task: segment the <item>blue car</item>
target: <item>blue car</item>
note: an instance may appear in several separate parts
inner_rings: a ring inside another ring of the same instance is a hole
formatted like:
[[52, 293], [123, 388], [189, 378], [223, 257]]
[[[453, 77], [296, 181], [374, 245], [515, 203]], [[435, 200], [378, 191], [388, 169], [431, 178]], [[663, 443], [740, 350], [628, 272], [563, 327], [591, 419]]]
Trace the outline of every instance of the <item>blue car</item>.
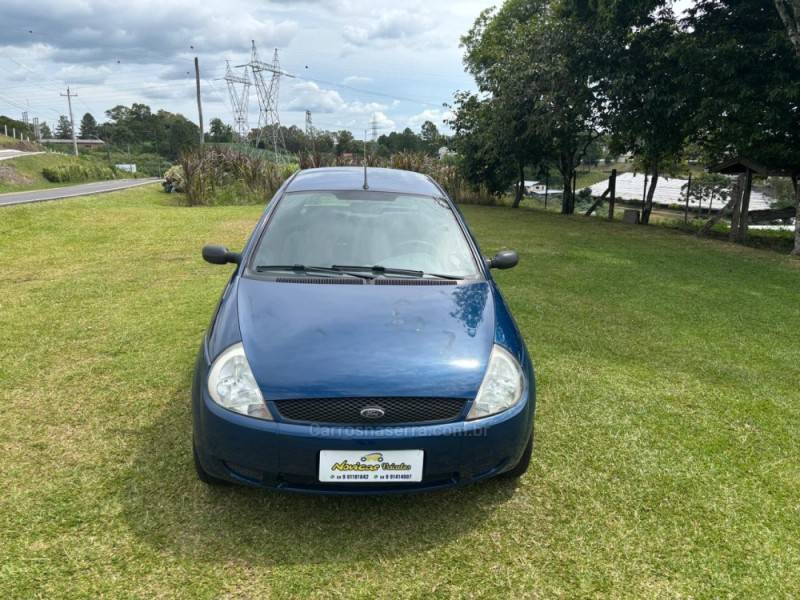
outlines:
[[235, 483], [289, 491], [337, 494], [369, 494], [431, 490], [469, 483], [494, 476], [519, 477], [527, 470], [532, 455], [535, 391], [533, 368], [522, 337], [490, 273], [491, 268], [507, 269], [517, 264], [517, 254], [506, 250], [489, 259], [484, 258], [460, 214], [441, 186], [425, 175], [397, 170], [352, 168], [305, 169], [292, 176], [272, 198], [241, 254], [219, 246], [204, 246], [203, 258], [210, 263], [235, 265], [198, 354], [192, 389], [194, 457], [198, 478], [209, 484]]

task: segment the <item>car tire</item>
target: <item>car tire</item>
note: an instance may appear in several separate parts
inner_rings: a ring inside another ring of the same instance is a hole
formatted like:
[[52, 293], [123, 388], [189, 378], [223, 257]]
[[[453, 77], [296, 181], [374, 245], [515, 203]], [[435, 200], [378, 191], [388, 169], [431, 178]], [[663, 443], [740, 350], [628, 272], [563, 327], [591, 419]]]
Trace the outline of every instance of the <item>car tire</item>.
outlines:
[[527, 471], [529, 467], [532, 455], [533, 445], [533, 432], [532, 432], [525, 449], [517, 464], [509, 470], [501, 474], [501, 477], [511, 479], [516, 479], [524, 475]]
[[194, 464], [197, 476], [200, 481], [208, 485], [219, 486], [225, 486], [229, 485], [229, 482], [213, 476], [206, 472], [199, 460], [196, 448], [193, 447], [193, 454]]

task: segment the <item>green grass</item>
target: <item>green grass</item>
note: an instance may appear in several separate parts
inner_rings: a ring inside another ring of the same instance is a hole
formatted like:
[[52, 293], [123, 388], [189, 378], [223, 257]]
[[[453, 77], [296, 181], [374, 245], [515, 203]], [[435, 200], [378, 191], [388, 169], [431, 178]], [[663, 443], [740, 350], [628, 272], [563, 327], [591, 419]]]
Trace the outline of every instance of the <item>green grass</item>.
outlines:
[[108, 165], [103, 157], [86, 157], [82, 156], [78, 158], [58, 152], [47, 152], [49, 153], [21, 157], [0, 161], [0, 193], [8, 193], [12, 192], [59, 187], [75, 184], [51, 182], [45, 179], [42, 173], [43, 168], [51, 167], [67, 166], [73, 164], [99, 164], [103, 166]]
[[800, 597], [800, 346], [798, 342], [800, 263], [785, 256], [691, 237], [668, 229], [635, 227], [533, 210], [466, 206], [464, 212], [487, 254], [508, 246], [520, 251], [520, 266], [496, 275], [536, 362], [539, 390], [536, 448], [530, 471], [519, 483], [491, 481], [465, 489], [410, 497], [342, 498], [299, 497], [239, 488], [209, 489], [196, 481], [191, 465], [189, 388], [194, 356], [230, 269], [203, 264], [198, 251], [208, 241], [240, 248], [259, 215], [260, 206], [179, 208], [172, 198], [150, 187], [90, 198], [0, 209], [0, 453], [0, 597], [448, 597], [743, 597]]
[[23, 143], [22, 141], [11, 136], [6, 136], [0, 133], [0, 149], [11, 148], [15, 148]]

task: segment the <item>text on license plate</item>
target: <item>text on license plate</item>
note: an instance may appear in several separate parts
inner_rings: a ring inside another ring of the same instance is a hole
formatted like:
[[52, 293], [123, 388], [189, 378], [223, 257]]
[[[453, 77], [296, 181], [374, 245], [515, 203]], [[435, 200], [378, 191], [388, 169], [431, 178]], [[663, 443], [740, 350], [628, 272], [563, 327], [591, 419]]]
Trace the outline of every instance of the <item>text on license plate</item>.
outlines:
[[319, 481], [338, 483], [389, 483], [418, 482], [422, 481], [423, 460], [424, 450], [390, 450], [386, 451], [374, 450], [367, 451], [359, 450], [321, 450], [320, 454], [319, 469]]

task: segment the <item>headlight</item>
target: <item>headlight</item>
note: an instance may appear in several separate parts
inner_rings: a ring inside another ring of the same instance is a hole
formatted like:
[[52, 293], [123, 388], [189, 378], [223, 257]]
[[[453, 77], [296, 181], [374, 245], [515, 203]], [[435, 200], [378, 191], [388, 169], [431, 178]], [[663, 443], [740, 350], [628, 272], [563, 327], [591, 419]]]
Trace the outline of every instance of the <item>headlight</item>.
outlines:
[[208, 390], [211, 397], [216, 403], [225, 408], [238, 413], [256, 418], [273, 420], [264, 403], [263, 397], [248, 363], [242, 344], [238, 343], [227, 348], [214, 362], [208, 376]]
[[489, 360], [487, 370], [475, 400], [467, 418], [469, 420], [487, 417], [504, 411], [516, 405], [521, 399], [524, 387], [522, 370], [517, 361], [508, 351], [498, 345], [494, 345]]

